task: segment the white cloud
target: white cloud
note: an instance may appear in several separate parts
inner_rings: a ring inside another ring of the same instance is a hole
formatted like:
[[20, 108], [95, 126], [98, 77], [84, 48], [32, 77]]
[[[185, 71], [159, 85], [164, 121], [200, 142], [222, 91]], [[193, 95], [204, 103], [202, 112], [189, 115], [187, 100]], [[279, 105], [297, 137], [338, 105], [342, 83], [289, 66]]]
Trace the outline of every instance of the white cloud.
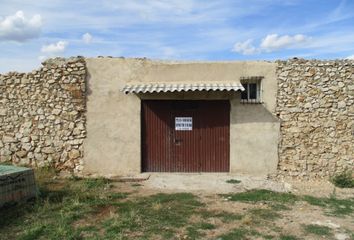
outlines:
[[347, 59], [354, 60], [354, 54], [349, 56], [345, 59]]
[[270, 34], [265, 37], [262, 41], [260, 47], [264, 50], [269, 52], [280, 49], [285, 48], [296, 46], [300, 46], [299, 44], [309, 41], [309, 37], [305, 36], [306, 35], [299, 34], [291, 36], [287, 35], [280, 36], [277, 34]]
[[93, 37], [90, 33], [86, 33], [82, 35], [82, 39], [84, 43], [89, 44], [92, 42], [93, 38]]
[[12, 41], [23, 42], [27, 40], [39, 37], [41, 30], [42, 24], [41, 15], [35, 15], [31, 18], [26, 18], [23, 11], [17, 11], [14, 15], [6, 16], [4, 20], [0, 21], [0, 41], [8, 40]]
[[281, 49], [286, 48], [301, 48], [306, 47], [300, 44], [307, 43], [311, 38], [301, 34], [291, 36], [287, 35], [280, 36], [277, 34], [270, 34], [263, 39], [258, 47], [256, 47], [252, 44], [253, 40], [249, 39], [243, 42], [237, 42], [233, 47], [232, 51], [235, 52], [240, 53], [244, 55], [258, 54], [264, 52], [270, 52]]
[[244, 55], [249, 55], [258, 53], [260, 51], [255, 47], [254, 47], [252, 43], [254, 41], [251, 39], [249, 39], [243, 42], [237, 42], [234, 46], [232, 50], [234, 52], [240, 53]]
[[59, 42], [47, 45], [42, 46], [41, 51], [42, 52], [51, 55], [55, 55], [64, 52], [68, 44], [68, 42], [66, 41], [57, 41]]

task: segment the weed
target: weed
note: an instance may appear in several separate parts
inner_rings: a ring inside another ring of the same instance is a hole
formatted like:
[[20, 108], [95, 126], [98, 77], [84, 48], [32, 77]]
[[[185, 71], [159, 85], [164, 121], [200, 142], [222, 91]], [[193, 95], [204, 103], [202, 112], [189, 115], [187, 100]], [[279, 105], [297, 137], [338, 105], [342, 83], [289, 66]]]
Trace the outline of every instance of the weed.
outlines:
[[111, 180], [104, 178], [87, 178], [89, 179], [84, 179], [83, 185], [88, 189], [101, 188], [106, 187], [111, 181]]
[[198, 229], [193, 226], [191, 226], [187, 227], [187, 233], [188, 239], [191, 239], [192, 240], [201, 238], [204, 234], [198, 231]]
[[354, 211], [354, 198], [350, 199], [338, 199], [334, 197], [328, 198], [319, 198], [311, 196], [304, 196], [303, 199], [305, 201], [312, 205], [319, 206], [324, 208], [327, 210], [327, 214], [337, 216], [343, 216], [352, 214]]
[[198, 224], [197, 223], [197, 227], [199, 227], [201, 229], [206, 230], [210, 230], [215, 229], [215, 225], [209, 223], [203, 222]]
[[251, 209], [250, 212], [253, 215], [259, 218], [266, 220], [274, 220], [281, 217], [282, 216], [275, 211], [270, 209], [256, 208], [258, 209]]
[[240, 228], [239, 229], [235, 229], [230, 232], [226, 234], [224, 234], [218, 237], [217, 239], [224, 240], [240, 240], [245, 239], [248, 232], [246, 229]]
[[327, 227], [328, 226], [323, 226], [312, 224], [308, 225], [304, 225], [303, 227], [306, 233], [314, 234], [320, 236], [331, 236], [333, 234], [331, 228]]
[[34, 240], [39, 238], [42, 234], [44, 230], [45, 226], [44, 225], [40, 225], [36, 226], [36, 225], [31, 228], [27, 229], [24, 233], [19, 239], [22, 240]]
[[241, 220], [242, 225], [252, 225], [256, 223], [254, 216], [249, 214], [247, 214], [243, 216]]
[[354, 188], [354, 181], [353, 172], [351, 171], [345, 171], [343, 172], [335, 175], [330, 179], [333, 184], [338, 187], [343, 188]]
[[263, 237], [264, 239], [269, 240], [274, 239], [274, 236], [270, 235], [263, 235]]
[[142, 184], [138, 183], [132, 183], [131, 186], [133, 187], [137, 187], [144, 186]]
[[264, 235], [263, 238], [267, 240], [271, 240], [274, 239], [274, 236], [270, 235]]
[[241, 220], [243, 216], [241, 214], [237, 214], [226, 212], [221, 212], [217, 214], [216, 213], [215, 217], [221, 218], [223, 222], [227, 223], [229, 222], [238, 221], [236, 220]]
[[307, 195], [303, 197], [303, 200], [309, 203], [310, 204], [315, 206], [326, 207], [327, 203], [326, 205], [326, 199], [315, 197]]
[[111, 192], [113, 193], [109, 193], [108, 196], [109, 198], [117, 200], [118, 199], [126, 199], [128, 197], [129, 193], [123, 192]]
[[294, 195], [290, 193], [280, 193], [267, 190], [251, 190], [249, 191], [240, 193], [230, 194], [226, 194], [222, 195], [231, 201], [250, 202], [267, 202], [286, 203], [292, 203], [296, 201], [297, 197]]
[[[159, 234], [167, 229], [173, 232], [173, 229], [182, 227], [186, 225], [190, 217], [195, 213], [197, 208], [203, 206], [196, 198], [195, 196], [189, 193], [163, 194], [162, 193], [151, 196], [128, 201], [117, 203], [118, 209], [117, 207], [118, 216], [108, 220], [105, 223], [105, 227], [108, 232], [112, 232], [112, 231], [130, 234], [138, 229], [143, 230], [146, 235], [150, 237], [153, 234]], [[190, 229], [191, 232], [194, 229]]]
[[297, 240], [298, 238], [292, 235], [280, 235], [279, 240]]
[[210, 230], [215, 229], [215, 225], [209, 223], [203, 222], [199, 222], [201, 223], [196, 223], [188, 227], [187, 228], [187, 234], [189, 239], [198, 239], [205, 235], [206, 234], [199, 230]]
[[230, 179], [225, 182], [227, 183], [233, 184], [237, 184], [241, 183], [241, 181], [236, 179]]

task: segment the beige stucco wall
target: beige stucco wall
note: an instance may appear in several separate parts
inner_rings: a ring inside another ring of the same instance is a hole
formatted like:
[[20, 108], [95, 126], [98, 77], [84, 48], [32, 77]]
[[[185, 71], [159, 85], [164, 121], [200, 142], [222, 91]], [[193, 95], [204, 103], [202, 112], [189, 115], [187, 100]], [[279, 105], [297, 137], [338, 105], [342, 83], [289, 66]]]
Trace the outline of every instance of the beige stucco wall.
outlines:
[[[94, 173], [102, 175], [132, 175], [140, 173], [141, 160], [140, 106], [140, 99], [231, 99], [230, 127], [230, 169], [232, 173], [263, 174], [275, 172], [277, 165], [278, 157], [277, 153], [279, 130], [279, 123], [273, 114], [275, 110], [277, 86], [275, 72], [276, 64], [267, 62], [167, 62], [139, 59], [104, 58], [88, 58], [87, 63], [88, 77], [87, 77], [89, 93], [87, 99], [87, 138], [84, 144], [85, 155], [84, 159], [85, 165], [83, 170], [87, 173]], [[199, 92], [152, 94], [125, 94], [120, 91], [126, 83], [137, 82], [204, 82], [213, 81], [232, 82], [237, 81], [242, 77], [249, 77], [252, 76], [264, 76], [262, 83], [263, 90], [262, 95], [263, 104], [240, 104], [240, 94], [224, 92]]]

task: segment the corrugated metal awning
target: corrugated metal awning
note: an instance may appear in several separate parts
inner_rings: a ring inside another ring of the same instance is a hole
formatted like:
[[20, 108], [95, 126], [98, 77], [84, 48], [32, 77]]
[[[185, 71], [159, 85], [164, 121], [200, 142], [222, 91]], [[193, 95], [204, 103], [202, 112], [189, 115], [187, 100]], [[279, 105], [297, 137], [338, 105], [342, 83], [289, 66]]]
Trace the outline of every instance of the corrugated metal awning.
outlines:
[[128, 93], [137, 93], [170, 92], [193, 91], [225, 91], [237, 91], [239, 90], [244, 91], [244, 88], [240, 82], [228, 83], [221, 83], [216, 82], [214, 83], [143, 83], [129, 84], [125, 85], [122, 91], [127, 94]]

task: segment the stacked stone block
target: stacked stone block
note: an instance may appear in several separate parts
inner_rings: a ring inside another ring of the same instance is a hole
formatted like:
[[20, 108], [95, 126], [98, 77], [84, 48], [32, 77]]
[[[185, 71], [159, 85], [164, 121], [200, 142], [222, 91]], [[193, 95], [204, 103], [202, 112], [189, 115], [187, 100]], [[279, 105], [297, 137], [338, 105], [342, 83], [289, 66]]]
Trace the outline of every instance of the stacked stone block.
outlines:
[[82, 158], [83, 154], [83, 140], [86, 136], [85, 123], [86, 99], [85, 81], [86, 73], [85, 60], [80, 57], [64, 59], [56, 58], [42, 63], [43, 67], [30, 73], [22, 73], [12, 72], [0, 76], [0, 162], [10, 161], [16, 164], [30, 165], [35, 167], [48, 166], [53, 166], [59, 170], [66, 170], [79, 173], [83, 168]]
[[279, 147], [279, 174], [285, 176], [317, 178], [318, 177], [327, 177], [348, 170], [354, 170], [354, 61], [348, 60], [319, 61], [314, 60], [293, 59], [286, 61], [278, 61], [277, 73], [278, 79], [277, 107], [276, 112], [281, 121], [281, 135]]

